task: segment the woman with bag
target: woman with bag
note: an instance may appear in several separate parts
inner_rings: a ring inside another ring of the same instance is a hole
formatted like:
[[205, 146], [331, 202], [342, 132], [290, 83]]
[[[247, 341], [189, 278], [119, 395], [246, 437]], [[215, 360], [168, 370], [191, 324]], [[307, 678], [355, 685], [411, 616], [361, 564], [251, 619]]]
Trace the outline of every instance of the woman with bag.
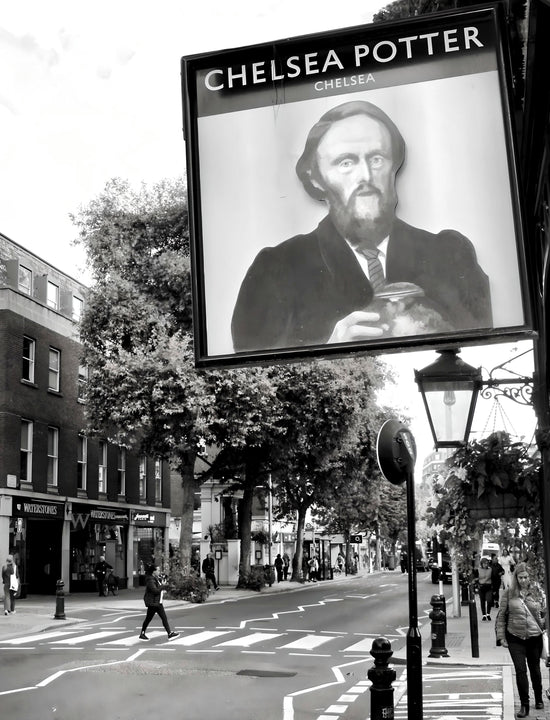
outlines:
[[141, 640], [149, 640], [145, 632], [154, 615], [158, 614], [170, 640], [179, 636], [179, 633], [171, 631], [162, 601], [166, 584], [161, 582], [159, 568], [154, 564], [147, 567], [146, 572], [146, 587], [144, 597], [144, 602], [147, 608], [146, 616], [144, 620], [139, 638]]
[[6, 559], [6, 563], [2, 568], [2, 578], [4, 594], [4, 615], [15, 614], [15, 600], [19, 593], [19, 587], [20, 585], [18, 569], [11, 554]]
[[503, 591], [496, 623], [496, 632], [497, 644], [508, 648], [515, 669], [517, 686], [521, 707], [516, 717], [523, 718], [529, 716], [529, 682], [527, 672], [528, 667], [535, 700], [535, 708], [541, 710], [544, 706], [542, 696], [542, 682], [540, 664], [543, 647], [543, 635], [545, 624], [545, 602], [542, 592], [531, 581], [528, 566], [524, 563], [519, 563], [514, 570], [509, 588]]

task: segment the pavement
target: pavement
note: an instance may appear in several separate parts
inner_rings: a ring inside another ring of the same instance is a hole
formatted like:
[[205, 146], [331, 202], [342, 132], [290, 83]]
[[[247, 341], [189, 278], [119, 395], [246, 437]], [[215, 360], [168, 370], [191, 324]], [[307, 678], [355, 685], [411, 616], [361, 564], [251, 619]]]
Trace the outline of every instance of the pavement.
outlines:
[[[478, 605], [478, 656], [473, 658], [469, 612], [468, 606], [461, 607], [460, 617], [453, 617], [449, 586], [444, 586], [444, 593], [447, 598], [447, 631], [445, 635], [445, 645], [448, 655], [444, 657], [433, 657], [430, 621], [425, 617], [419, 617], [419, 624], [422, 641], [422, 663], [428, 667], [455, 667], [498, 666], [503, 668], [504, 708], [503, 720], [513, 720], [519, 706], [513, 666], [507, 649], [495, 646], [494, 620], [497, 611], [493, 610], [491, 622], [482, 622]], [[90, 593], [67, 593], [60, 604], [55, 596], [31, 596], [17, 601], [15, 615], [0, 616], [0, 641], [28, 634], [36, 634], [48, 630], [89, 621], [95, 612], [103, 614], [107, 611], [135, 613], [140, 616], [144, 614], [143, 587], [133, 589], [121, 590], [118, 595], [102, 598]], [[222, 585], [217, 592], [212, 593], [207, 601], [236, 600], [257, 596], [257, 592]], [[283, 581], [262, 589], [261, 594], [288, 592], [298, 592], [310, 586]], [[545, 698], [545, 710], [531, 709], [529, 720], [550, 720], [550, 701]], [[395, 651], [390, 661], [399, 673], [399, 666], [406, 666], [406, 648]], [[171, 610], [189, 605], [188, 601], [165, 599], [164, 604], [169, 616]], [[544, 691], [549, 687], [549, 668], [542, 668]], [[351, 582], [362, 575], [341, 576], [337, 579]], [[396, 707], [399, 700], [397, 696], [395, 701]], [[321, 581], [322, 586], [329, 581]], [[56, 614], [64, 617], [55, 618]]]

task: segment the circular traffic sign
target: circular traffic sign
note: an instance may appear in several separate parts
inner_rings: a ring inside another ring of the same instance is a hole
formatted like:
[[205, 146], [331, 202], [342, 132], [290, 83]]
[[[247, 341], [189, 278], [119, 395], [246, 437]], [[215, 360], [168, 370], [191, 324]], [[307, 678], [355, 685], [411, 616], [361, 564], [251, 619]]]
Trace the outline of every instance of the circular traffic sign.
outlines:
[[377, 444], [377, 458], [380, 469], [384, 477], [393, 484], [399, 485], [406, 481], [409, 476], [413, 474], [416, 457], [416, 445], [414, 437], [408, 428], [399, 421], [393, 419], [385, 422], [378, 433]]

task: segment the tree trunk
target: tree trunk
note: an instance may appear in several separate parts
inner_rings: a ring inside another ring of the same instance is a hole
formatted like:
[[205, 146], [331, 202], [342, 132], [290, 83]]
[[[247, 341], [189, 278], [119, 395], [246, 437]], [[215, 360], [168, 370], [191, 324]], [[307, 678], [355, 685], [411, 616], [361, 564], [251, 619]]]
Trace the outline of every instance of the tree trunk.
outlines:
[[292, 563], [292, 572], [291, 581], [296, 582], [302, 582], [303, 578], [302, 572], [303, 546], [305, 519], [307, 507], [303, 506], [300, 506], [297, 512], [296, 541], [296, 551]]
[[181, 566], [184, 574], [190, 574], [191, 568], [191, 562], [193, 531], [193, 518], [195, 493], [200, 487], [200, 481], [195, 476], [194, 472], [196, 453], [192, 452], [184, 452], [178, 458], [177, 468], [181, 476], [183, 495], [182, 499], [181, 522], [179, 546]]
[[251, 534], [252, 506], [254, 491], [256, 484], [256, 480], [254, 475], [243, 487], [243, 496], [239, 506], [238, 523], [240, 543], [239, 576], [237, 586], [239, 588], [246, 587], [247, 577], [250, 571], [251, 543]]

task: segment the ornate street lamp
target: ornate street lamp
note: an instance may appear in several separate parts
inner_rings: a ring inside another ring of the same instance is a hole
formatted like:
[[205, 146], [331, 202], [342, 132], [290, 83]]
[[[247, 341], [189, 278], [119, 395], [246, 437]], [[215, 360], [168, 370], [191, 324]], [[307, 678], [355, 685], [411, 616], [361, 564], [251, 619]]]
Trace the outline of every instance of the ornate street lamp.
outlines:
[[475, 368], [458, 357], [459, 348], [439, 350], [440, 357], [433, 363], [422, 370], [415, 372], [415, 378], [422, 396], [436, 449], [460, 446], [467, 443], [471, 428], [477, 400], [482, 384], [481, 368]]

